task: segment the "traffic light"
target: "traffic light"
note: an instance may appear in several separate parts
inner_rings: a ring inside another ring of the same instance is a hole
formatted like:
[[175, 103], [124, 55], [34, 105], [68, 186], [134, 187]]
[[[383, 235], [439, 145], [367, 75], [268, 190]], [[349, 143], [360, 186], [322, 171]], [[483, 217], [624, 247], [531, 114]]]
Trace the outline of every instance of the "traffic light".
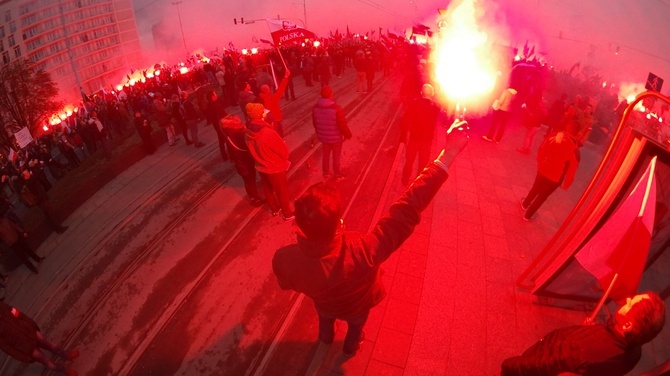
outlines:
[[237, 25], [237, 20], [238, 19], [234, 18], [234, 24]]
[[241, 18], [241, 23], [244, 24], [244, 20], [245, 19]]

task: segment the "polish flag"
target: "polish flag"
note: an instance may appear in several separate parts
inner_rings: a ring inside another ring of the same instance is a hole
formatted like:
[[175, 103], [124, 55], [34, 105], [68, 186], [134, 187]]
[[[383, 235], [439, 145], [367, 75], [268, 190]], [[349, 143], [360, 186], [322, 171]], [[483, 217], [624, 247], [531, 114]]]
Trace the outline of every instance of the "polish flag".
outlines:
[[597, 278], [604, 291], [608, 289], [617, 274], [617, 278], [608, 297], [616, 301], [634, 295], [637, 291], [647, 259], [654, 222], [656, 198], [656, 190], [655, 173], [656, 157], [654, 157], [633, 190], [621, 205], [612, 215], [602, 227], [575, 256], [578, 262], [591, 274]]
[[14, 163], [18, 159], [18, 155], [17, 154], [14, 150], [14, 149], [10, 147], [9, 150], [9, 159], [13, 161]]
[[272, 37], [274, 42], [277, 46], [284, 44], [295, 42], [303, 42], [307, 39], [315, 39], [316, 35], [312, 32], [301, 27], [293, 23], [283, 20], [266, 19]]

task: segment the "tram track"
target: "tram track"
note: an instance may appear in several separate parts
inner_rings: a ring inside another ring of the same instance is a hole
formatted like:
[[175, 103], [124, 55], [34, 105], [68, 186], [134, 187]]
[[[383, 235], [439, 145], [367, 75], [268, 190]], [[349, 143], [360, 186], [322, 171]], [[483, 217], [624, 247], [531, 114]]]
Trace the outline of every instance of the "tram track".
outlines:
[[[139, 344], [135, 346], [135, 350], [127, 360], [126, 364], [119, 371], [120, 375], [132, 374], [137, 362], [157, 335], [170, 321], [175, 314], [189, 298], [192, 293], [197, 290], [203, 280], [210, 272], [212, 267], [238, 236], [263, 209], [255, 208], [246, 216], [245, 220], [238, 225], [233, 233], [215, 256], [201, 272], [196, 279], [178, 294], [178, 298], [174, 300], [155, 323], [151, 329]], [[320, 144], [315, 144], [303, 155], [296, 162], [292, 161], [292, 167], [287, 175], [289, 179], [300, 170], [304, 168], [309, 168], [308, 161], [320, 148]], [[285, 315], [281, 325], [274, 329], [268, 348], [272, 347], [277, 341], [278, 335], [291, 315]], [[347, 118], [358, 112], [367, 102], [361, 101], [346, 113]], [[298, 128], [295, 124], [305, 124], [304, 120], [311, 119], [311, 114], [293, 123], [293, 127], [287, 128], [287, 135]], [[378, 154], [382, 144], [380, 143], [372, 158], [368, 159], [364, 174], [365, 175], [370, 171], [371, 163]], [[299, 298], [296, 293], [292, 300], [289, 311], [296, 309]], [[258, 360], [267, 358], [264, 351]], [[258, 365], [255, 361], [251, 368], [257, 369]], [[365, 176], [358, 176], [355, 181], [359, 181]], [[389, 122], [385, 136], [388, 134]], [[380, 85], [376, 90], [380, 90]], [[349, 86], [353, 88], [354, 84]]]
[[[235, 175], [232, 166], [224, 170], [222, 177], [209, 183], [202, 193], [193, 199], [188, 208], [172, 219], [143, 246], [138, 257], [130, 261], [124, 269], [116, 273], [116, 277], [106, 285], [104, 291], [97, 295], [96, 301], [88, 308], [87, 312], [62, 342], [66, 346], [71, 345], [104, 305], [112, 293], [145, 261], [161, 249], [160, 245], [171, 232], [201, 204], [211, 196]], [[175, 299], [155, 323], [117, 374], [126, 374], [131, 372], [136, 362], [154, 337], [170, 320], [174, 314], [184, 303], [209, 272], [216, 261], [226, 250], [240, 232], [262, 211], [259, 207], [249, 211], [243, 221], [239, 221], [231, 236], [201, 272], [196, 279], [175, 295]], [[171, 171], [180, 171], [175, 175], [165, 174], [171, 178], [154, 185], [158, 188], [149, 197], [140, 202], [134, 201], [127, 206], [136, 206], [126, 219], [113, 226], [112, 231], [97, 240], [93, 238], [88, 241], [97, 241], [92, 245], [87, 243], [87, 247], [96, 248], [105, 244], [122, 232], [148, 207], [160, 201], [161, 196], [169, 189], [174, 178], [183, 179], [188, 175], [192, 167], [202, 162], [202, 158], [195, 160], [187, 160], [174, 167]], [[296, 156], [288, 176], [290, 177], [303, 167], [308, 166], [310, 158], [320, 149], [320, 144], [313, 145], [303, 154]], [[289, 136], [305, 126], [311, 127], [311, 110], [294, 121], [287, 127], [285, 136]], [[347, 111], [347, 118], [358, 112], [367, 101], [356, 99], [352, 101], [354, 107]], [[216, 158], [213, 154], [218, 154], [218, 144], [205, 152], [204, 158]], [[96, 252], [92, 252], [74, 267], [72, 274], [82, 265], [90, 261]], [[48, 298], [36, 316], [43, 314], [52, 299]], [[58, 290], [65, 288], [71, 276], [67, 276], [57, 287]], [[353, 88], [353, 85], [345, 85], [344, 90]], [[303, 105], [296, 100], [290, 104]], [[310, 141], [303, 141], [303, 146]], [[379, 85], [376, 90], [383, 86]]]

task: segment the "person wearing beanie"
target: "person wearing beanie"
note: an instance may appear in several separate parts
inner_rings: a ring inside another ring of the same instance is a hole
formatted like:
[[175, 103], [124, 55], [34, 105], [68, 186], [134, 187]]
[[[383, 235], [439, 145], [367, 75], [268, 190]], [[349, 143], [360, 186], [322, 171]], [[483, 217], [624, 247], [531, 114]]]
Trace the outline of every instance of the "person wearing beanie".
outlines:
[[283, 128], [282, 124], [283, 116], [280, 105], [280, 101], [287, 87], [290, 75], [290, 71], [286, 70], [285, 76], [283, 78], [277, 89], [274, 93], [271, 93], [269, 86], [265, 85], [261, 86], [259, 95], [263, 102], [264, 107], [272, 114], [274, 118], [273, 127], [282, 138], [283, 136]]
[[251, 120], [247, 124], [247, 129], [245, 133], [245, 141], [248, 149], [255, 161], [255, 168], [259, 172], [266, 200], [273, 216], [277, 216], [281, 210], [284, 220], [288, 221], [294, 218], [293, 210], [290, 203], [286, 172], [290, 166], [288, 147], [282, 138], [263, 118], [266, 109], [260, 103], [248, 103], [245, 108], [248, 116]]
[[[324, 86], [321, 90], [321, 97], [313, 108], [312, 113], [313, 124], [318, 140], [323, 144], [322, 170], [324, 178], [328, 179], [332, 177], [336, 180], [340, 180], [344, 177], [341, 170], [341, 158], [343, 141], [351, 139], [352, 134], [347, 124], [343, 109], [333, 99], [333, 92], [331, 86]], [[331, 154], [332, 155], [333, 175], [331, 176], [330, 167]]]

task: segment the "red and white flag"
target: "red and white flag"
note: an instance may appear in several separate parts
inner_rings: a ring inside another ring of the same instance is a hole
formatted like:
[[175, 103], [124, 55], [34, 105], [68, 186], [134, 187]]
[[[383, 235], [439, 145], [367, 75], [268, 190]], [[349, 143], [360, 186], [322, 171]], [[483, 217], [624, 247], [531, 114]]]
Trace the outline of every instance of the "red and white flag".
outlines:
[[614, 300], [619, 300], [634, 295], [637, 291], [647, 259], [653, 227], [655, 214], [656, 194], [655, 169], [656, 157], [654, 157], [633, 190], [617, 210], [612, 215], [602, 227], [575, 256], [578, 262], [591, 274], [597, 278], [604, 291], [608, 289], [615, 275], [619, 274], [609, 296]]
[[14, 149], [10, 147], [9, 150], [9, 160], [13, 161], [14, 163], [18, 159], [18, 155], [17, 154], [14, 150]]
[[266, 19], [272, 37], [274, 42], [277, 46], [284, 44], [295, 42], [303, 42], [307, 39], [315, 39], [316, 35], [312, 32], [301, 27], [293, 23], [283, 20]]

